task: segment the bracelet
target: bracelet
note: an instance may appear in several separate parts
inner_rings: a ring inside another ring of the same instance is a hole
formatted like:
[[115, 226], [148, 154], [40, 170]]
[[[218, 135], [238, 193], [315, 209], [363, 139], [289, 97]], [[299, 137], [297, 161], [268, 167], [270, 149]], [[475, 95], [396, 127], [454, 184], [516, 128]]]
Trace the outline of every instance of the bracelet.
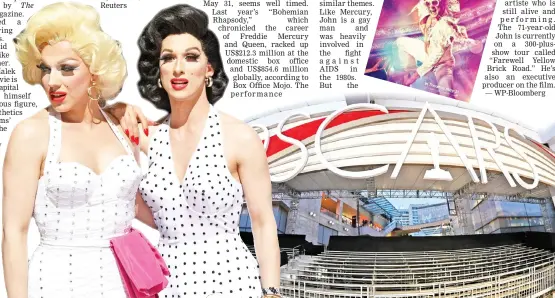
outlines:
[[264, 288], [263, 287], [262, 292], [264, 296], [265, 297], [281, 297], [281, 295], [279, 289], [274, 287], [267, 287], [269, 288]]

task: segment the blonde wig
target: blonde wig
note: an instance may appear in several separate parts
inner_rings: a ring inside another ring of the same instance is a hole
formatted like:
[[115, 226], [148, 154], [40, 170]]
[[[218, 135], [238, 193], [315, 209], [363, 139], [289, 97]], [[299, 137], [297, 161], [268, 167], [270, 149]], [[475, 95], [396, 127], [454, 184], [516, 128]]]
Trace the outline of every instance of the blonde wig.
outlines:
[[101, 30], [99, 14], [92, 6], [69, 2], [60, 2], [46, 6], [33, 15], [28, 21], [26, 28], [14, 39], [17, 56], [22, 65], [23, 77], [26, 82], [33, 85], [41, 82], [41, 70], [36, 67], [41, 62], [41, 50], [46, 43], [51, 45], [61, 41], [67, 41], [71, 43], [73, 49], [89, 68], [91, 74], [98, 76], [97, 84], [103, 100], [113, 99], [120, 92], [127, 75], [127, 67], [119, 42], [114, 40]]

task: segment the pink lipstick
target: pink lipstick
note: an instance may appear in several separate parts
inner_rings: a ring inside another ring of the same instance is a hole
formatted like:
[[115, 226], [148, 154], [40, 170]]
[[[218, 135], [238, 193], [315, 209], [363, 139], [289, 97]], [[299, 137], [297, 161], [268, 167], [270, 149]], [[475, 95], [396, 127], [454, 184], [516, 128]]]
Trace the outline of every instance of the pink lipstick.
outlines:
[[184, 78], [175, 78], [171, 80], [171, 85], [174, 90], [178, 91], [182, 90], [186, 88], [188, 84], [188, 80]]

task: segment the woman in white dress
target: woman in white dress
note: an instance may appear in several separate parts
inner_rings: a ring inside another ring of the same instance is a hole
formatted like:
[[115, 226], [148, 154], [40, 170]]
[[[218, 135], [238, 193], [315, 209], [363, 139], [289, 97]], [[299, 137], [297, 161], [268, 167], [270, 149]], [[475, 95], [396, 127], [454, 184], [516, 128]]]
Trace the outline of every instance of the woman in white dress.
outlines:
[[[3, 235], [2, 248], [5, 280], [8, 298], [43, 298], [90, 297], [127, 298], [114, 256], [109, 246], [110, 239], [128, 233], [135, 215], [137, 190], [141, 179], [141, 171], [131, 146], [118, 124], [113, 122], [101, 109], [104, 100], [112, 99], [119, 93], [126, 77], [126, 64], [118, 43], [101, 30], [97, 12], [90, 6], [66, 3], [56, 3], [43, 8], [29, 19], [26, 29], [14, 39], [18, 58], [22, 64], [23, 78], [30, 84], [41, 84], [50, 100], [50, 107], [17, 124], [11, 135], [5, 158], [3, 172]], [[27, 234], [31, 217], [35, 220], [42, 238], [28, 265]]]
[[[272, 209], [271, 184], [266, 155], [261, 141], [255, 131], [244, 123], [216, 110], [213, 106], [223, 95], [228, 82], [223, 66], [217, 37], [208, 27], [208, 17], [204, 12], [187, 5], [176, 5], [160, 11], [145, 28], [139, 39], [141, 54], [139, 61], [140, 80], [138, 85], [142, 96], [170, 114], [163, 123], [150, 129], [150, 137], [141, 133], [140, 148], [148, 155], [149, 169], [140, 186], [140, 194], [150, 209], [144, 213], [140, 203], [138, 218], [154, 227], [160, 232], [159, 249], [171, 270], [170, 283], [159, 297], [236, 297], [240, 298], [279, 297], [280, 269], [280, 257], [276, 225]], [[252, 222], [257, 262], [239, 236], [239, 218], [244, 200], [246, 200]], [[154, 213], [154, 223], [150, 213]]]

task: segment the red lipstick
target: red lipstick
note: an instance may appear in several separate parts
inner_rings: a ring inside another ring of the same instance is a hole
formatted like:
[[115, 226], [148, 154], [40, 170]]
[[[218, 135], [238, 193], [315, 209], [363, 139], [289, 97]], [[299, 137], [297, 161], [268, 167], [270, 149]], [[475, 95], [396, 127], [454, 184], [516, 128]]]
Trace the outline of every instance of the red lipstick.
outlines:
[[182, 90], [186, 88], [188, 83], [188, 80], [184, 78], [175, 78], [170, 81], [171, 83], [172, 88], [177, 91], [178, 91]]
[[59, 91], [55, 92], [49, 92], [51, 101], [56, 103], [60, 103], [64, 101], [67, 93], [66, 92], [62, 92]]

